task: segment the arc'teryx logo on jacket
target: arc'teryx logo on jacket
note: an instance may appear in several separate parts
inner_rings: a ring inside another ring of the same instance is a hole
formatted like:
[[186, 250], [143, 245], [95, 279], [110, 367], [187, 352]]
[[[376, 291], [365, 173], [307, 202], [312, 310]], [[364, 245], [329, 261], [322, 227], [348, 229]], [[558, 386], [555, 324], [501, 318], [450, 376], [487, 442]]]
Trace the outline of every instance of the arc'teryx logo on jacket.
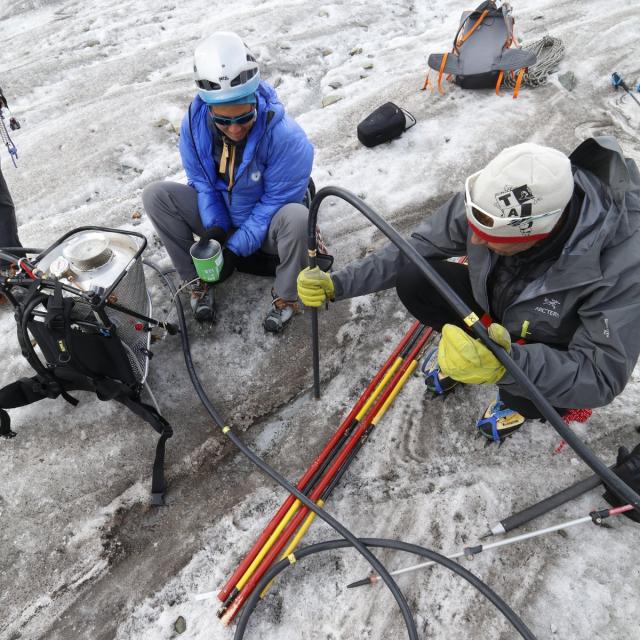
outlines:
[[553, 298], [549, 298], [545, 297], [544, 300], [543, 305], [534, 307], [534, 311], [545, 314], [549, 316], [558, 318], [560, 315], [556, 308], [560, 304], [559, 300]]
[[539, 313], [543, 313], [554, 318], [559, 318], [560, 314], [556, 311], [556, 307], [560, 304], [560, 300], [556, 300], [555, 298], [545, 298], [541, 306], [534, 307], [534, 310]]

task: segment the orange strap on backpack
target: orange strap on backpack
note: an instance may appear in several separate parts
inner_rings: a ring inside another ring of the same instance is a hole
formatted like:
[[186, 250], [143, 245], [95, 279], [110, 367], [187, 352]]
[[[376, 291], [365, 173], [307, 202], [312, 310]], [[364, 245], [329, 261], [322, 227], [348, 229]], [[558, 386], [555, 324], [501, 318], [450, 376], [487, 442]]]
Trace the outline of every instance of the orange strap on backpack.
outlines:
[[442, 79], [446, 62], [448, 57], [448, 53], [443, 53], [441, 64], [439, 69], [437, 85], [439, 93], [443, 94], [445, 92], [442, 88]]
[[423, 91], [427, 89], [429, 85], [430, 79], [430, 69], [428, 69], [427, 72], [424, 83], [421, 90]]
[[461, 44], [463, 44], [474, 32], [480, 25], [488, 14], [488, 10], [485, 9], [467, 33], [458, 37], [455, 43], [454, 48], [454, 52], [457, 52]]
[[525, 69], [524, 67], [519, 70], [516, 81], [513, 94], [513, 99], [516, 99], [521, 85], [526, 68]]

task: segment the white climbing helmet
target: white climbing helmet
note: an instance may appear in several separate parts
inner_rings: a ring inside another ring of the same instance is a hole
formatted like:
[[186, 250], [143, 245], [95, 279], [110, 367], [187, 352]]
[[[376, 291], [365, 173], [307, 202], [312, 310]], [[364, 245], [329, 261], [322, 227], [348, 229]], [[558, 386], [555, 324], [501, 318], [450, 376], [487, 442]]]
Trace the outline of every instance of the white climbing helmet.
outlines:
[[260, 80], [259, 68], [254, 57], [238, 35], [231, 32], [216, 32], [200, 43], [196, 48], [194, 54], [194, 79], [199, 90], [198, 94], [202, 100], [209, 104], [220, 104], [236, 102], [244, 97], [252, 95], [257, 90]]

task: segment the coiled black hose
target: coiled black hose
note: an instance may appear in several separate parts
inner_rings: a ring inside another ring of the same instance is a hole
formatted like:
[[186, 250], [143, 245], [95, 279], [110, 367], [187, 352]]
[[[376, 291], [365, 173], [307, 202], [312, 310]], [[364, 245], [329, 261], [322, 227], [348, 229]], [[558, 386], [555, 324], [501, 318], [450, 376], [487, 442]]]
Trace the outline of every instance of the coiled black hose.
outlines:
[[[363, 538], [359, 541], [368, 547], [388, 548], [403, 551], [427, 558], [445, 567], [465, 579], [493, 604], [507, 619], [523, 638], [527, 640], [537, 640], [533, 634], [515, 612], [492, 589], [476, 576], [461, 565], [434, 551], [408, 543], [393, 540], [373, 538]], [[234, 635], [234, 640], [242, 640], [248, 623], [263, 590], [271, 580], [283, 571], [293, 565], [289, 559], [283, 559], [269, 568], [245, 604]], [[308, 546], [295, 553], [296, 563], [306, 557], [317, 553], [351, 546], [350, 542], [343, 540], [331, 540]]]

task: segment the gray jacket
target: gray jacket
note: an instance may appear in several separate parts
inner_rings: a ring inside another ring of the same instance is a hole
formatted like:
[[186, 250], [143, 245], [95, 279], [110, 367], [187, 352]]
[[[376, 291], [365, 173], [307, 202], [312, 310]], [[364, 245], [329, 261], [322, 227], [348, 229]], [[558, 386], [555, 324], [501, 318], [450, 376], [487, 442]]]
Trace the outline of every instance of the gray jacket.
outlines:
[[[539, 277], [530, 282], [497, 320], [507, 328], [514, 339], [526, 332], [526, 345], [513, 344], [512, 358], [554, 406], [566, 408], [591, 408], [606, 405], [624, 389], [640, 353], [640, 174], [635, 162], [625, 158], [616, 140], [609, 136], [587, 139], [570, 156], [574, 171], [574, 179], [585, 194], [577, 223], [557, 260]], [[463, 193], [453, 196], [411, 234], [411, 242], [425, 258], [441, 258], [468, 255], [470, 278], [475, 299], [483, 309], [489, 309], [487, 281], [497, 256], [485, 247], [470, 244], [471, 233], [466, 221]], [[395, 285], [396, 274], [408, 262], [392, 244], [334, 273], [336, 300], [387, 289]], [[518, 387], [507, 372], [498, 385], [514, 395], [527, 397], [526, 391]]]

